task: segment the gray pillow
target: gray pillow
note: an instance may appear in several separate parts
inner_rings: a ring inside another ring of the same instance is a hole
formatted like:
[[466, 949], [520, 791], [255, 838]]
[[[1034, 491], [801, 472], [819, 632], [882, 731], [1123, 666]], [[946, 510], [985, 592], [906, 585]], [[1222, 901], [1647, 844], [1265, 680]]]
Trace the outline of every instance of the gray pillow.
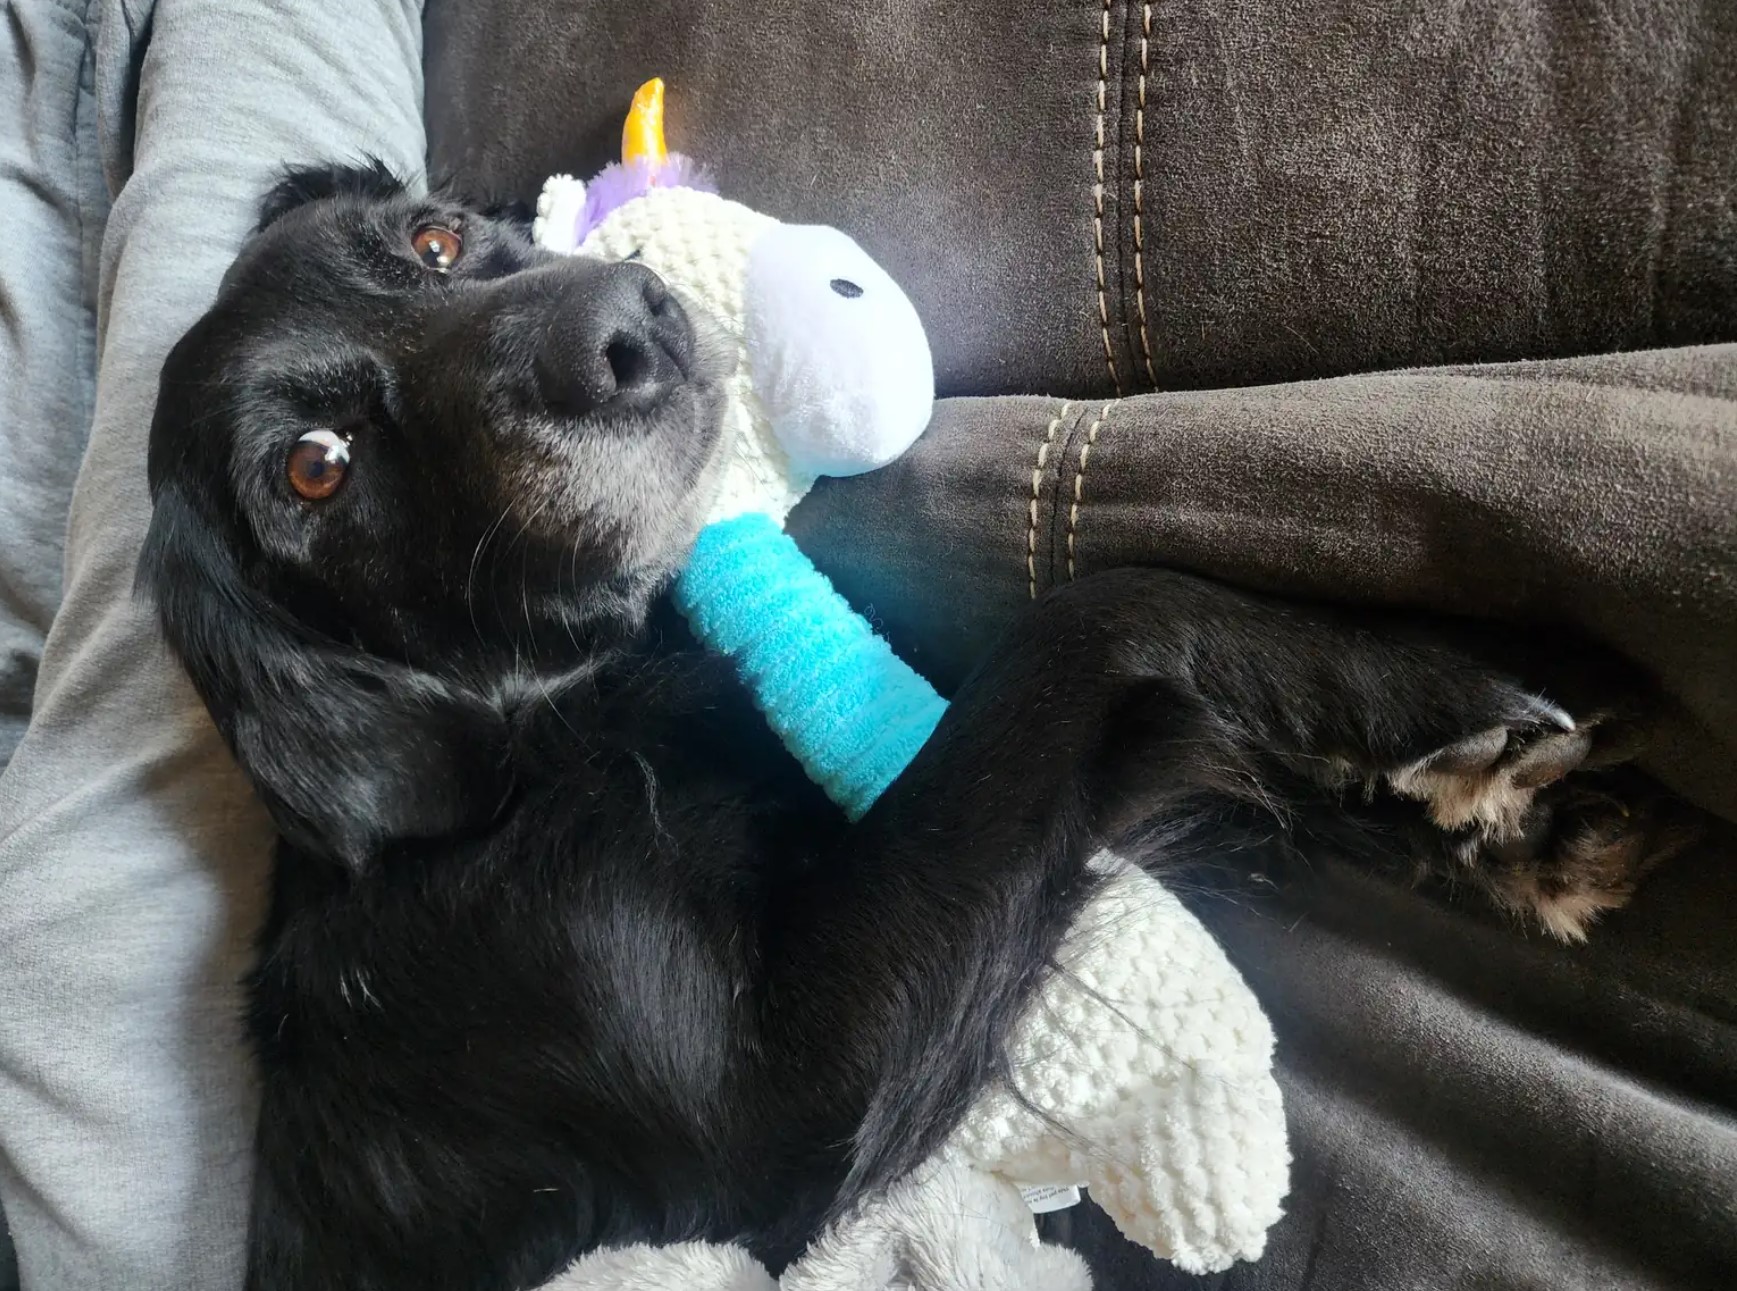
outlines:
[[[211, 297], [275, 172], [285, 164], [373, 152], [408, 175], [419, 173], [423, 155], [420, 6], [415, 0], [97, 0], [86, 8], [59, 0], [13, 0], [6, 32], [23, 35], [29, 54], [0, 37], [0, 110], [29, 130], [16, 172], [0, 164], [0, 228], [29, 230], [29, 257], [14, 256], [0, 284], [8, 309], [90, 340], [75, 357], [19, 327], [1, 331], [0, 370], [15, 372], [2, 425], [8, 461], [65, 477], [94, 410], [66, 530], [64, 594], [42, 653], [31, 724], [0, 782], [0, 1195], [30, 1290], [225, 1291], [241, 1284], [253, 1108], [251, 1073], [240, 1044], [238, 983], [257, 918], [269, 834], [262, 814], [130, 589], [148, 509], [144, 449], [159, 367], [168, 347]], [[0, 531], [0, 596], [56, 560]], [[96, 362], [91, 406], [77, 402]], [[37, 536], [59, 526], [38, 516], [28, 521]]]
[[8, 1227], [4, 1219], [4, 1215], [0, 1213], [0, 1291], [18, 1291], [19, 1283], [15, 1254]]

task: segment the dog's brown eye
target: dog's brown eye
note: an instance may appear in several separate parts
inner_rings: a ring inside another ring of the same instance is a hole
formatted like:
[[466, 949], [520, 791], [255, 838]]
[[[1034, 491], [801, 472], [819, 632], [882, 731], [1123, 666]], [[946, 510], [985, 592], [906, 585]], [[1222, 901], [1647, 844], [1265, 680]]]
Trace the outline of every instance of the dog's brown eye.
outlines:
[[303, 435], [290, 452], [287, 465], [289, 482], [298, 495], [309, 501], [323, 500], [335, 493], [344, 480], [348, 466], [350, 453], [348, 439], [330, 430], [316, 430]]
[[447, 272], [463, 253], [463, 239], [450, 228], [438, 225], [425, 225], [415, 231], [412, 240], [413, 249], [424, 266], [437, 272]]

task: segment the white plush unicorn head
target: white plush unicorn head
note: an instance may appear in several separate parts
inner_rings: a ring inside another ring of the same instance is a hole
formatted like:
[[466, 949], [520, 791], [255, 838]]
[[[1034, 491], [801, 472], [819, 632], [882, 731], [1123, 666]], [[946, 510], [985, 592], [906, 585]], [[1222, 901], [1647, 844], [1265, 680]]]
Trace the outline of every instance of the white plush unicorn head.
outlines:
[[925, 332], [911, 302], [888, 274], [851, 237], [832, 227], [786, 224], [716, 194], [691, 160], [665, 151], [662, 128], [663, 83], [653, 79], [637, 93], [624, 130], [623, 159], [587, 183], [562, 175], [548, 181], [539, 200], [534, 237], [546, 249], [642, 261], [687, 299], [701, 306], [739, 349], [726, 418], [736, 449], [711, 520], [759, 510], [780, 523], [820, 475], [853, 475], [887, 464], [912, 445], [930, 420], [934, 396], [933, 364]]

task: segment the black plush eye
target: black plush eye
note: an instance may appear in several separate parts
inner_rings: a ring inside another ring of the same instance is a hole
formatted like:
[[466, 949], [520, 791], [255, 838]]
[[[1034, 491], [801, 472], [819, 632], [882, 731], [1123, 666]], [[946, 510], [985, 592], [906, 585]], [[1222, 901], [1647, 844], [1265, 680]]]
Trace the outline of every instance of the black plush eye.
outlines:
[[349, 439], [335, 432], [321, 429], [304, 434], [291, 449], [287, 462], [287, 474], [292, 489], [305, 500], [320, 501], [332, 496], [342, 484], [347, 472], [350, 456]]
[[446, 226], [430, 224], [418, 228], [412, 236], [412, 246], [418, 258], [425, 267], [436, 272], [446, 273], [463, 255], [463, 241], [459, 234]]
[[830, 281], [830, 288], [840, 296], [849, 299], [861, 297], [864, 293], [863, 288], [854, 282], [844, 278], [836, 278]]

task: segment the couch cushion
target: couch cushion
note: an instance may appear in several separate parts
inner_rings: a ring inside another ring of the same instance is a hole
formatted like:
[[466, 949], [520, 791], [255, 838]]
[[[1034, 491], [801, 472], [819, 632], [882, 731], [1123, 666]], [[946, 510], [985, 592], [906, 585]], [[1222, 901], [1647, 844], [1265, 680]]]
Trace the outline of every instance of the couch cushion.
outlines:
[[1565, 360], [1401, 371], [1305, 383], [1080, 401], [1023, 397], [941, 400], [930, 428], [906, 456], [872, 474], [822, 483], [791, 515], [789, 529], [855, 604], [866, 606], [910, 660], [940, 685], [955, 685], [1019, 608], [1050, 586], [1118, 565], [1164, 564], [1287, 595], [1506, 619], [1541, 633], [1546, 653], [1569, 660], [1581, 634], [1632, 658], [1663, 684], [1665, 724], [1648, 767], [1681, 792], [1737, 821], [1737, 348], [1734, 344]]

